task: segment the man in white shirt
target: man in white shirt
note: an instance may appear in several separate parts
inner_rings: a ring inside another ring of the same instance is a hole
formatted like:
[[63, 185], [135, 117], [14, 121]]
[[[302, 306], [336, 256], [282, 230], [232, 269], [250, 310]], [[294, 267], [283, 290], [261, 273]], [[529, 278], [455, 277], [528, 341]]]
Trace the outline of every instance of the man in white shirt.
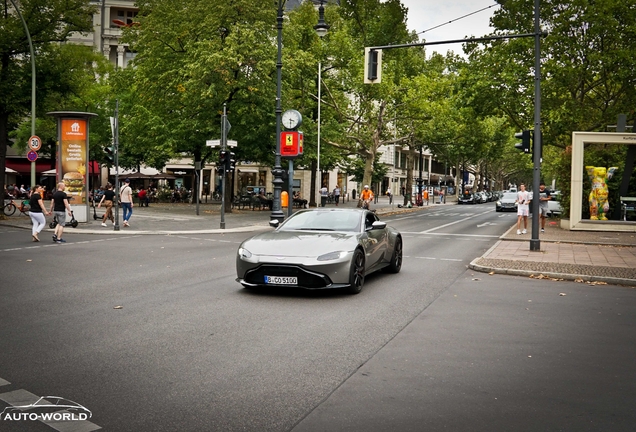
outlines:
[[[527, 220], [529, 213], [529, 203], [531, 200], [530, 194], [525, 189], [525, 185], [521, 182], [519, 191], [517, 194], [517, 213], [518, 217], [517, 224], [517, 233], [518, 235], [527, 233]], [[520, 230], [522, 218], [524, 226], [523, 231]]]

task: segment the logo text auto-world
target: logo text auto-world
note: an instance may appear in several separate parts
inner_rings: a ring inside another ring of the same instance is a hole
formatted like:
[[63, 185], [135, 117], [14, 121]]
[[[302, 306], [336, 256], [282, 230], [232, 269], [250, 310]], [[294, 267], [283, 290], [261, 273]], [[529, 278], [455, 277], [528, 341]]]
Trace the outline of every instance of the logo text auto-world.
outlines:
[[92, 412], [85, 407], [73, 401], [59, 397], [53, 396], [45, 396], [40, 398], [33, 404], [6, 407], [0, 415], [0, 418], [4, 421], [23, 421], [27, 420], [34, 421], [82, 421], [87, 420], [92, 417]]

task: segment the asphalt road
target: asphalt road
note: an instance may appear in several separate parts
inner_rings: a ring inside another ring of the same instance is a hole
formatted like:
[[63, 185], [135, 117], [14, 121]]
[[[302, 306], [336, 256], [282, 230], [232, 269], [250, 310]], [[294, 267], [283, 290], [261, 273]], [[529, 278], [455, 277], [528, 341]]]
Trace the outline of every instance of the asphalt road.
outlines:
[[[464, 282], [472, 277], [466, 267], [471, 260], [484, 253], [513, 222], [516, 215], [495, 213], [493, 205], [445, 206], [407, 215], [383, 218], [404, 233], [404, 259], [402, 270], [398, 275], [378, 274], [368, 277], [362, 293], [352, 296], [337, 292], [306, 292], [289, 290], [245, 291], [235, 281], [234, 254], [245, 233], [132, 237], [72, 235], [68, 244], [30, 243], [24, 230], [1, 229], [0, 254], [3, 263], [0, 326], [0, 408], [9, 400], [28, 399], [28, 395], [55, 395], [78, 402], [92, 411], [92, 417], [82, 430], [143, 431], [288, 431], [295, 427], [313, 430], [337, 430], [342, 421], [310, 423], [366, 366], [370, 366], [424, 314], [433, 313], [438, 300], [453, 291], [469, 289]], [[0, 430], [53, 430], [40, 422], [0, 421]], [[398, 412], [394, 412], [390, 430], [405, 430]], [[60, 431], [80, 430], [77, 422], [53, 425]], [[344, 415], [353, 416], [359, 407], [343, 405]], [[410, 379], [425, 386], [427, 377], [418, 373]], [[473, 346], [470, 355], [480, 356], [485, 347]], [[452, 326], [461, 333], [455, 322], [438, 322], [439, 327]], [[470, 316], [462, 316], [462, 322], [470, 325]], [[477, 326], [466, 334], [480, 333]], [[456, 393], [445, 395], [451, 403]], [[358, 430], [389, 430], [371, 427]], [[469, 368], [462, 376], [471, 377]]]

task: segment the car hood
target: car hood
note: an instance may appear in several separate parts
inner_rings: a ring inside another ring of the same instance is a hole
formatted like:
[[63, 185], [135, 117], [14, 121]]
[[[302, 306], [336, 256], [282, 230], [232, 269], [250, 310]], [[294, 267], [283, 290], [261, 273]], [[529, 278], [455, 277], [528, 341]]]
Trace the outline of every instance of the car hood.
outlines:
[[253, 254], [263, 256], [284, 256], [307, 257], [315, 257], [327, 253], [335, 251], [347, 251], [355, 249], [358, 242], [356, 233], [314, 231], [273, 231], [259, 234], [243, 242], [241, 246], [249, 251]]

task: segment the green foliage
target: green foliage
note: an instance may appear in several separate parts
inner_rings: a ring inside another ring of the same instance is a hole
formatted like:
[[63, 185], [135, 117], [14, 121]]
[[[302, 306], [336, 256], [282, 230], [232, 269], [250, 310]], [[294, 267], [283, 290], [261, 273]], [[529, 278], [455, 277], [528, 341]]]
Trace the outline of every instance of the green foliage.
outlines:
[[212, 151], [204, 145], [206, 140], [220, 137], [223, 105], [227, 103], [228, 117], [232, 127], [228, 138], [239, 137], [238, 158], [256, 161], [270, 160], [274, 139], [274, 89], [272, 77], [276, 55], [274, 46], [263, 41], [271, 41], [273, 36], [272, 25], [275, 21], [275, 9], [272, 3], [264, 4], [255, 0], [238, 0], [231, 3], [220, 0], [195, 0], [183, 3], [166, 0], [143, 0], [138, 2], [140, 25], [129, 29], [126, 39], [137, 53], [133, 66], [119, 73], [115, 80], [115, 87], [122, 100], [122, 111], [128, 114], [121, 121], [122, 158], [126, 164], [136, 164], [142, 159], [151, 166], [162, 167], [168, 159], [180, 154], [192, 155], [198, 161], [213, 157]]

